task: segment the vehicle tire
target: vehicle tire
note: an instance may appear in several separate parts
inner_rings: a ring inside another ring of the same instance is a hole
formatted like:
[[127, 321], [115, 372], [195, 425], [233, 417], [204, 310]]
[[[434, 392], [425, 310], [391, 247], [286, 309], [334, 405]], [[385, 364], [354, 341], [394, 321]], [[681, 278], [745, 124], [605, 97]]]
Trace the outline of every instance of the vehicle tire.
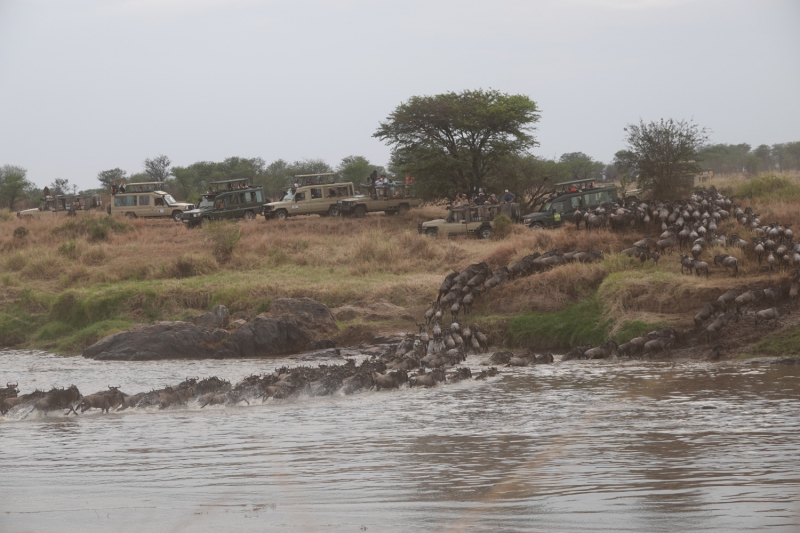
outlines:
[[181, 211], [174, 211], [172, 214], [172, 219], [176, 222], [182, 222], [183, 214]]
[[275, 213], [275, 218], [279, 220], [287, 220], [288, 216], [288, 212], [282, 209]]
[[332, 217], [336, 217], [340, 215], [340, 212], [338, 206], [333, 205], [329, 208], [328, 215]]
[[364, 218], [366, 215], [366, 207], [362, 205], [360, 205], [355, 207], [354, 214], [355, 218]]
[[398, 211], [394, 210], [388, 210], [384, 213], [388, 216], [398, 215]]
[[401, 204], [398, 209], [398, 212], [402, 214], [405, 213], [406, 213], [410, 210], [410, 206], [407, 204]]
[[489, 226], [485, 226], [481, 227], [478, 234], [479, 238], [483, 239], [487, 239], [491, 238], [492, 234], [492, 228]]
[[429, 228], [425, 230], [424, 235], [435, 238], [438, 234], [438, 232], [437, 228]]
[[128, 212], [124, 215], [129, 219], [133, 219], [137, 218], [136, 214], [132, 212]]
[[199, 224], [199, 225], [201, 228], [205, 227], [209, 224], [209, 220], [207, 218], [203, 217]]
[[246, 211], [244, 214], [244, 219], [246, 222], [250, 222], [254, 221], [256, 217], [254, 213], [251, 211]]
[[544, 226], [540, 223], [535, 223], [530, 226], [531, 231], [532, 230], [537, 231], [544, 229]]

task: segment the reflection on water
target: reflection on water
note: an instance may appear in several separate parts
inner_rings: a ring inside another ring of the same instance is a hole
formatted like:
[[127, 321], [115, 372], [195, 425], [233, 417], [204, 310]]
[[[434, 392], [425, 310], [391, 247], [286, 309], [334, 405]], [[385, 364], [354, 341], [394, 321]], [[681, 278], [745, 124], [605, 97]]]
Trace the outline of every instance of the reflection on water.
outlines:
[[[794, 367], [574, 362], [504, 370], [497, 378], [424, 390], [414, 389], [333, 397], [275, 401], [248, 407], [140, 411], [66, 418], [56, 416], [0, 421], [0, 470], [5, 488], [0, 503], [0, 531], [209, 531], [346, 531], [521, 530], [544, 531], [735, 531], [770, 528], [775, 531], [797, 531], [800, 526], [800, 436], [800, 370]], [[117, 384], [126, 392], [145, 391], [193, 376], [217, 375], [232, 380], [294, 361], [100, 362], [25, 352], [1, 352], [2, 379], [20, 382], [21, 391], [75, 383], [85, 394]], [[475, 371], [479, 360], [468, 360]]]

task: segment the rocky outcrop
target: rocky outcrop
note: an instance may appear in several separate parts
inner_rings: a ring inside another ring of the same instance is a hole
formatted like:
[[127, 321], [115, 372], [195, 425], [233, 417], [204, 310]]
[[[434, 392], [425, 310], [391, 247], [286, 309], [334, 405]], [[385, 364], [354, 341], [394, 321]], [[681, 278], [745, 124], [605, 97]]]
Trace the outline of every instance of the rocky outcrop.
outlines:
[[348, 321], [359, 318], [369, 321], [394, 320], [414, 320], [414, 318], [407, 309], [387, 302], [379, 301], [370, 303], [362, 302], [355, 302], [351, 305], [347, 305], [332, 309], [331, 312], [336, 319], [342, 321]]
[[336, 320], [327, 306], [310, 298], [303, 298], [295, 299], [283, 298], [274, 300], [270, 305], [269, 311], [270, 315], [275, 316], [289, 315], [294, 316], [301, 325], [306, 328], [321, 334], [333, 333], [337, 330]]
[[308, 298], [275, 300], [270, 307], [270, 314], [259, 315], [249, 322], [236, 324], [237, 328], [231, 332], [224, 329], [229, 326], [230, 314], [224, 306], [217, 306], [209, 312], [191, 321], [163, 322], [137, 326], [128, 331], [113, 334], [97, 342], [84, 351], [84, 357], [102, 360], [151, 360], [185, 358], [190, 359], [254, 357], [289, 355], [311, 350], [333, 348], [334, 343], [326, 337], [337, 330], [335, 320], [326, 306]]
[[209, 328], [220, 328], [227, 329], [230, 321], [230, 315], [228, 309], [222, 305], [217, 305], [212, 310], [196, 319], [195, 323], [198, 327]]

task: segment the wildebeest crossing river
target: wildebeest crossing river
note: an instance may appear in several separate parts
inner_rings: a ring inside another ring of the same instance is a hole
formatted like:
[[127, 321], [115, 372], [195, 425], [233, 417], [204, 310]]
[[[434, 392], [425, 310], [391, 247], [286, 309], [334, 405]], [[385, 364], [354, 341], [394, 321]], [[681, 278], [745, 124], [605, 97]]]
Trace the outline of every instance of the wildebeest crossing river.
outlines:
[[[118, 413], [0, 419], [0, 470], [5, 484], [0, 509], [0, 531], [319, 531], [441, 531], [508, 530], [575, 531], [737, 531], [751, 529], [795, 532], [800, 526], [800, 367], [777, 365], [573, 361], [568, 363], [502, 369], [497, 377], [428, 389], [404, 387], [395, 391], [276, 400], [253, 406], [128, 410]], [[22, 390], [76, 384], [89, 393], [112, 384], [133, 392], [183, 380], [187, 376], [219, 376], [232, 380], [299, 363], [291, 359], [127, 362], [103, 362], [24, 351], [0, 352], [4, 379], [19, 383]], [[477, 373], [482, 356], [470, 356], [464, 364]]]

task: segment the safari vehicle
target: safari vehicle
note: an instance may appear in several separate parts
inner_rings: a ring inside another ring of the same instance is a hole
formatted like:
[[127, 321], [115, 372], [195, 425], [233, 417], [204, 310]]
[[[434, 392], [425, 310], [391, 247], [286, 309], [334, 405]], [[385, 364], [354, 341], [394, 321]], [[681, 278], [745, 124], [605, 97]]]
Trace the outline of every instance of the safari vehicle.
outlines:
[[523, 223], [532, 229], [536, 230], [548, 227], [558, 227], [566, 220], [571, 220], [574, 212], [579, 209], [592, 208], [617, 199], [617, 187], [612, 184], [599, 187], [594, 186], [594, 180], [588, 179], [558, 183], [554, 185], [554, 190], [548, 199], [541, 207], [539, 211], [523, 216]]
[[124, 192], [118, 191], [112, 194], [112, 201], [108, 208], [108, 214], [123, 215], [129, 218], [172, 218], [175, 222], [180, 222], [185, 211], [194, 209], [194, 204], [177, 202], [172, 195], [159, 189], [164, 185], [160, 182], [147, 182], [143, 183], [131, 183], [126, 185]]
[[293, 184], [284, 194], [280, 201], [265, 204], [261, 212], [267, 220], [274, 219], [285, 219], [292, 216], [317, 214], [321, 216], [338, 216], [341, 211], [337, 200], [353, 197], [355, 188], [351, 182], [335, 182], [334, 173], [295, 175]]
[[192, 228], [203, 224], [210, 220], [233, 219], [244, 219], [251, 222], [261, 210], [264, 200], [263, 187], [251, 185], [248, 179], [211, 182], [209, 191], [201, 197], [198, 207], [183, 213], [182, 221]]
[[456, 235], [470, 235], [485, 239], [491, 237], [493, 230], [493, 219], [501, 213], [502, 205], [484, 205], [482, 206], [465, 206], [450, 208], [446, 218], [418, 223], [418, 233], [433, 236], [443, 233], [449, 236]]
[[378, 187], [362, 185], [361, 187], [369, 187], [369, 194], [354, 196], [350, 198], [338, 200], [339, 213], [343, 216], [354, 216], [358, 218], [364, 217], [369, 212], [383, 211], [388, 215], [392, 215], [410, 210], [411, 207], [416, 207], [420, 204], [420, 200], [412, 197], [410, 193], [410, 186], [403, 184], [397, 184], [384, 187]]
[[41, 199], [41, 203], [38, 208], [23, 210], [17, 212], [18, 218], [48, 218], [72, 216], [83, 216], [87, 214], [99, 212], [102, 207], [102, 197], [99, 195], [92, 195], [83, 197], [74, 195], [58, 195], [56, 196], [47, 196]]

